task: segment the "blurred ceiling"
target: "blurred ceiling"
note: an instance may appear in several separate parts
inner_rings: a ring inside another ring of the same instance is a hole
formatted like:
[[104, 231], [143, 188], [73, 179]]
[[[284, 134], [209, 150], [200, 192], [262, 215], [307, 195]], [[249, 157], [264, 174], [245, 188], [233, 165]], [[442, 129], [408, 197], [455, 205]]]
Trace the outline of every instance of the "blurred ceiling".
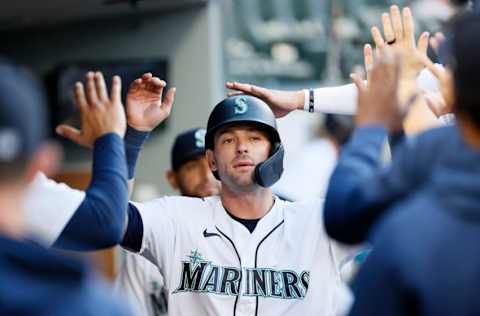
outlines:
[[36, 27], [46, 27], [61, 24], [68, 22], [78, 22], [100, 18], [148, 14], [163, 14], [192, 8], [204, 5], [209, 0], [15, 0], [5, 1], [0, 12], [0, 31], [15, 30]]

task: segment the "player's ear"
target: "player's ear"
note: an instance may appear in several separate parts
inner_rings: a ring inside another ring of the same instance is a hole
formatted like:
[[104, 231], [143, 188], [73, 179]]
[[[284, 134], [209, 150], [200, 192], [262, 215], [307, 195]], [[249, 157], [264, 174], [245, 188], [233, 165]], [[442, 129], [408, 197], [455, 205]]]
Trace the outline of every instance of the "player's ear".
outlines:
[[176, 172], [172, 170], [168, 170], [166, 173], [166, 178], [171, 186], [174, 190], [178, 190], [178, 183], [177, 179]]
[[213, 151], [209, 149], [206, 150], [206, 155], [207, 161], [209, 166], [212, 171], [217, 171], [217, 168], [215, 159]]
[[34, 178], [38, 172], [43, 172], [46, 176], [50, 176], [57, 172], [60, 165], [62, 155], [62, 151], [58, 145], [51, 143], [47, 143], [40, 146], [35, 153], [34, 153], [26, 170], [25, 175], [27, 182], [31, 182]]

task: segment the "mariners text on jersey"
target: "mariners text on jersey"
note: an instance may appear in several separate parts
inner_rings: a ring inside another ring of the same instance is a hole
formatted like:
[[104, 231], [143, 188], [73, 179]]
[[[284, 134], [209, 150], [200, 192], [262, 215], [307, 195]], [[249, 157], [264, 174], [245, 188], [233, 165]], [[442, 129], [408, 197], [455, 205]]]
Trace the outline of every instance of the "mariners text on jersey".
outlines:
[[303, 271], [299, 273], [289, 270], [283, 270], [279, 271], [268, 268], [243, 268], [243, 271], [235, 267], [228, 267], [217, 265], [210, 261], [204, 260], [199, 252], [196, 250], [191, 252], [190, 260], [182, 261], [182, 271], [179, 285], [173, 293], [186, 292], [211, 293], [236, 296], [238, 295], [249, 296], [257, 296], [284, 299], [303, 299], [308, 291], [309, 277], [309, 271]]

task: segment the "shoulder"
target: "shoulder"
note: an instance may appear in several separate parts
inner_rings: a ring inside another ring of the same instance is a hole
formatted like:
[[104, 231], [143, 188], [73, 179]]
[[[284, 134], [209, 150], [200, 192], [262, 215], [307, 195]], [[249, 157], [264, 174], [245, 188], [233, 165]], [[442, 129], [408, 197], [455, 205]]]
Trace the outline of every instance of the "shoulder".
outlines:
[[296, 218], [297, 220], [302, 218], [306, 220], [312, 219], [312, 216], [320, 218], [323, 218], [324, 198], [313, 198], [294, 202], [282, 201], [279, 202], [283, 203], [285, 217], [289, 217]]
[[159, 216], [172, 218], [187, 218], [191, 219], [204, 216], [209, 212], [213, 211], [215, 203], [219, 197], [199, 198], [180, 196], [165, 196], [150, 201], [141, 203], [135, 202], [131, 202], [139, 211], [142, 217]]
[[[47, 193], [55, 194], [57, 199], [65, 198], [66, 199], [79, 196], [83, 197], [85, 193], [82, 191], [74, 189], [63, 183], [60, 183], [48, 178], [42, 173], [37, 173], [33, 181], [29, 185], [27, 191], [27, 195], [43, 195]], [[65, 195], [57, 195], [60, 193]]]

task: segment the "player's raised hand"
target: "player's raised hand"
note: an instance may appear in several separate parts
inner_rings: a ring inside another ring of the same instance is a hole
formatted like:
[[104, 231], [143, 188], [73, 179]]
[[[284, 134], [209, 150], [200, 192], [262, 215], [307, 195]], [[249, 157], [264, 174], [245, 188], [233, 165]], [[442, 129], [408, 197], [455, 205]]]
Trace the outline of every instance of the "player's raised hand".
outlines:
[[234, 82], [227, 82], [225, 86], [229, 89], [236, 91], [232, 92], [228, 92], [228, 96], [243, 94], [254, 96], [262, 100], [267, 103], [274, 113], [275, 117], [279, 118], [284, 116], [294, 110], [303, 109], [304, 103], [304, 91], [285, 91], [269, 89], [249, 84]]
[[74, 96], [75, 102], [80, 111], [81, 121], [81, 125], [80, 130], [68, 125], [61, 125], [57, 127], [56, 132], [60, 135], [84, 147], [92, 148], [97, 138], [109, 133], [116, 133], [123, 138], [126, 128], [126, 119], [124, 109], [121, 100], [121, 79], [117, 76], [113, 76], [110, 97], [108, 94], [104, 78], [102, 72], [88, 72], [86, 76], [86, 92], [81, 82], [76, 83], [74, 89]]
[[398, 88], [400, 68], [400, 59], [390, 50], [386, 49], [383, 53], [377, 60], [370, 72], [368, 86], [360, 76], [352, 73], [351, 77], [358, 90], [358, 106], [356, 118], [356, 126], [383, 125], [392, 132], [402, 129], [402, 122], [405, 115], [405, 112], [399, 104], [398, 99]]
[[424, 67], [422, 57], [427, 56], [427, 52], [429, 39], [429, 32], [423, 32], [419, 37], [417, 43], [415, 39], [415, 32], [414, 19], [411, 10], [407, 7], [403, 8], [402, 13], [396, 4], [390, 7], [390, 13], [382, 13], [382, 20], [383, 36], [378, 26], [371, 27], [371, 33], [377, 49], [381, 52], [387, 47], [401, 52], [403, 63], [401, 76], [408, 79], [415, 78]]
[[424, 64], [437, 79], [438, 79], [440, 88], [440, 95], [432, 93], [427, 93], [425, 98], [428, 105], [435, 114], [435, 115], [439, 116], [453, 112], [454, 103], [453, 80], [453, 76], [451, 70], [447, 67], [448, 68], [437, 67], [426, 55], [422, 60]]
[[139, 78], [133, 81], [129, 88], [126, 101], [127, 121], [129, 126], [141, 131], [150, 131], [167, 118], [170, 114], [174, 99], [176, 88], [169, 88], [164, 97], [162, 96], [166, 84], [166, 82], [154, 76], [150, 73], [144, 73], [141, 78]]

